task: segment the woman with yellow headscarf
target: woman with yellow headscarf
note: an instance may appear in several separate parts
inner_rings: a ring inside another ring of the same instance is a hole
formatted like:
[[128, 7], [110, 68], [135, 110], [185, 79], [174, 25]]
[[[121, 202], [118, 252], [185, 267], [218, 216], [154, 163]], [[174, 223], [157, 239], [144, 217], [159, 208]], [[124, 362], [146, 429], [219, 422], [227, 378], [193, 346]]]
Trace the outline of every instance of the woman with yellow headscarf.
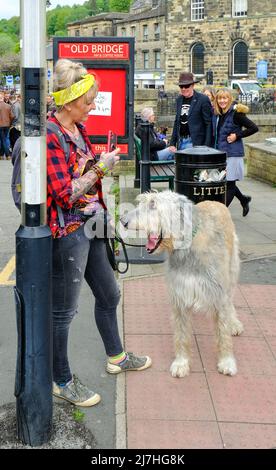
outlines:
[[[100, 220], [106, 209], [103, 200], [101, 180], [104, 176], [119, 160], [119, 149], [107, 153], [103, 152], [97, 162], [83, 123], [88, 119], [89, 112], [96, 108], [95, 100], [99, 86], [94, 75], [88, 74], [82, 64], [63, 59], [57, 62], [55, 67], [53, 96], [55, 101], [56, 111], [48, 121], [58, 130], [53, 132], [50, 125], [47, 130], [47, 174], [48, 192], [47, 201], [48, 221], [53, 237], [53, 394], [78, 406], [92, 406], [100, 402], [100, 395], [81, 383], [77, 376], [72, 374], [69, 364], [67, 349], [69, 327], [77, 310], [82, 281], [86, 280], [95, 298], [95, 320], [104, 345], [107, 357], [106, 371], [115, 374], [128, 370], [143, 370], [151, 365], [151, 359], [147, 356], [140, 357], [125, 351], [122, 345], [118, 330], [116, 309], [119, 301], [120, 295], [113, 271], [109, 263], [103, 236], [96, 231], [97, 236], [92, 237], [88, 222]], [[66, 152], [61, 142], [65, 142], [68, 148]]]

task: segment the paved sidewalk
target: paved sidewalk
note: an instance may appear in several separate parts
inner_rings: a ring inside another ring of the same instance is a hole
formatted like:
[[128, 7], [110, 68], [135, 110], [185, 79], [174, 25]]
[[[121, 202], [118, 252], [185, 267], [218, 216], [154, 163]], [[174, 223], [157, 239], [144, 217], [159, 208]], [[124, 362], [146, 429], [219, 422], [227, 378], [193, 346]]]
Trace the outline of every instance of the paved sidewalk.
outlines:
[[[123, 314], [125, 341], [128, 350], [151, 355], [153, 362], [152, 368], [139, 373], [127, 372], [125, 380], [126, 393], [125, 416], [121, 404], [118, 412], [117, 443], [118, 447], [125, 441], [126, 447], [140, 449], [184, 448], [245, 449], [276, 448], [276, 255], [276, 188], [253, 180], [247, 179], [239, 185], [244, 193], [253, 196], [249, 214], [245, 219], [241, 215], [241, 206], [234, 200], [231, 210], [240, 240], [242, 264], [241, 279], [235, 295], [235, 304], [240, 318], [244, 325], [244, 333], [239, 337], [233, 338], [235, 353], [238, 365], [238, 374], [234, 377], [223, 376], [216, 371], [216, 352], [213, 321], [203, 316], [194, 317], [193, 328], [193, 361], [190, 376], [180, 379], [172, 378], [169, 371], [173, 356], [173, 336], [170, 305], [163, 274], [163, 265], [132, 266], [130, 272], [123, 276]], [[120, 391], [125, 382], [121, 378], [118, 382]], [[130, 185], [130, 179], [125, 181], [126, 185]]]

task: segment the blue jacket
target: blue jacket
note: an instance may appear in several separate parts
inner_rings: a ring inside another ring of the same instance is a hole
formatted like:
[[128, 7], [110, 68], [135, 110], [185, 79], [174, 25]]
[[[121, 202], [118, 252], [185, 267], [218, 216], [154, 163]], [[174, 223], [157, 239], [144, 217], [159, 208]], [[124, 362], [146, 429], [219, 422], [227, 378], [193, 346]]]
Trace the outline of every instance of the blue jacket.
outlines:
[[[193, 97], [191, 103], [188, 116], [188, 125], [193, 146], [197, 146], [200, 145], [211, 146], [212, 138], [212, 110], [209, 98], [204, 94], [194, 91]], [[176, 101], [176, 115], [170, 145], [178, 146], [178, 144], [180, 137], [180, 128], [181, 110], [183, 101], [183, 97], [181, 94]]]
[[235, 111], [236, 105], [231, 105], [225, 116], [223, 124], [219, 127], [219, 133], [217, 132], [217, 128], [219, 116], [213, 116], [213, 124], [215, 143], [215, 148], [227, 153], [227, 157], [244, 157], [244, 148], [242, 139], [240, 138], [234, 142], [230, 143], [227, 142], [227, 138], [231, 133], [235, 133], [239, 138], [242, 130], [240, 126], [235, 124], [233, 120]]

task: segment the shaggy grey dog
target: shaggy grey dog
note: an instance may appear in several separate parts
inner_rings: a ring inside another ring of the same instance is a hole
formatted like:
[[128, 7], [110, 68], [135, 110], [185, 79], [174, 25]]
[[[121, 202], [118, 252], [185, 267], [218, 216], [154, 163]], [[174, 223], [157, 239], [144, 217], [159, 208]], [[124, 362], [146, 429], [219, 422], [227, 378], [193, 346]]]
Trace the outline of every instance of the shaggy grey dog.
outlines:
[[212, 201], [205, 201], [195, 205], [184, 196], [170, 191], [165, 191], [158, 193], [148, 193], [138, 196], [139, 204], [136, 209], [128, 213], [121, 221], [125, 227], [136, 230], [140, 229], [145, 231], [147, 236], [146, 248], [151, 253], [165, 249], [169, 255], [167, 263], [167, 281], [171, 299], [174, 309], [174, 335], [175, 357], [170, 369], [172, 376], [181, 377], [188, 375], [190, 370], [192, 329], [191, 314], [200, 312], [212, 314], [215, 320], [218, 355], [217, 369], [220, 373], [228, 375], [235, 375], [237, 371], [236, 361], [233, 352], [232, 335], [239, 335], [243, 330], [242, 323], [238, 320], [233, 302], [233, 291], [238, 279], [239, 267], [238, 240], [229, 210], [221, 203]]

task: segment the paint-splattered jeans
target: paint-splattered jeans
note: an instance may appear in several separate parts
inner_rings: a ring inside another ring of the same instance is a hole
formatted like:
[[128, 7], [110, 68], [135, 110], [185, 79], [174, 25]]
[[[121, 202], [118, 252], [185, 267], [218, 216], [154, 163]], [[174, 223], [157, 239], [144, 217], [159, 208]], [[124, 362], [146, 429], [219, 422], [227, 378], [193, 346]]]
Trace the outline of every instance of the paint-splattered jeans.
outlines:
[[69, 329], [70, 324], [77, 310], [82, 281], [84, 277], [90, 287], [95, 298], [95, 318], [98, 329], [103, 341], [107, 355], [116, 355], [123, 351], [118, 329], [116, 309], [120, 296], [120, 292], [107, 256], [105, 243], [103, 239], [95, 239], [89, 240], [84, 233], [84, 226], [81, 226], [77, 231], [53, 241], [53, 380], [59, 384], [70, 380], [72, 376], [68, 360], [67, 348]]

